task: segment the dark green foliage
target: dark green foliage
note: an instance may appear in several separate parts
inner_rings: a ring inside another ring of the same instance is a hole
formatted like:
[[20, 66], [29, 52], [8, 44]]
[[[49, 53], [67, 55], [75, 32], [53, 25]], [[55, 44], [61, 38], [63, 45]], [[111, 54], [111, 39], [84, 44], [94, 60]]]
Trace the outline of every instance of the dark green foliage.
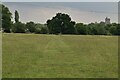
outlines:
[[103, 24], [95, 23], [91, 23], [87, 25], [85, 25], [82, 23], [78, 23], [78, 25], [77, 23], [75, 27], [77, 31], [77, 34], [88, 35], [86, 34], [93, 35], [106, 35], [107, 34], [107, 30], [105, 29], [105, 25]]
[[120, 24], [118, 24], [116, 28], [116, 32], [117, 34], [115, 35], [120, 35]]
[[116, 35], [117, 34], [116, 30], [116, 26], [111, 26], [109, 30], [111, 34]]
[[87, 29], [88, 29], [87, 33], [91, 35], [94, 35], [93, 29], [94, 27], [94, 23], [91, 23], [87, 25]]
[[95, 24], [93, 28], [93, 33], [96, 35], [106, 35], [107, 33], [105, 28], [104, 25], [99, 24]]
[[15, 10], [15, 21], [16, 23], [19, 22], [19, 14], [17, 10]]
[[88, 33], [87, 30], [87, 26], [82, 23], [79, 23], [75, 25], [75, 29], [76, 27], [77, 34], [86, 35]]
[[47, 34], [48, 33], [48, 29], [46, 25], [44, 25], [41, 29], [41, 33], [43, 34]]
[[[57, 13], [55, 17], [54, 17], [50, 20], [47, 21], [47, 25], [49, 33], [54, 34], [60, 34], [58, 33], [65, 34], [75, 34], [73, 33], [84, 35], [112, 35], [110, 34], [115, 35], [120, 35], [120, 29], [119, 24], [114, 23], [110, 24], [107, 24], [106, 26], [105, 22], [95, 23], [91, 23], [87, 25], [86, 25], [82, 23], [78, 23], [75, 25], [75, 23], [76, 22], [72, 22], [70, 17], [68, 16], [70, 15], [59, 13]], [[74, 24], [75, 26], [74, 28]]]
[[114, 23], [112, 23], [109, 29], [109, 32], [113, 35], [120, 35], [120, 24]]
[[47, 34], [48, 32], [47, 26], [43, 24], [36, 24], [35, 27], [35, 33], [38, 34]]
[[26, 23], [26, 28], [27, 28], [29, 32], [34, 33], [35, 31], [35, 23], [31, 21]]
[[12, 15], [12, 14], [6, 6], [2, 5], [2, 27], [5, 33], [6, 32], [10, 32], [11, 27], [12, 23], [11, 21]]
[[18, 22], [16, 24], [15, 22], [12, 28], [12, 32], [17, 33], [25, 33], [26, 30], [25, 25], [24, 23]]
[[47, 21], [47, 26], [49, 30], [49, 33], [52, 34], [60, 34], [58, 33], [65, 34], [74, 34], [75, 32], [75, 27], [74, 29], [75, 22], [71, 21], [71, 19], [69, 15], [67, 14], [57, 13], [55, 17], [54, 17], [50, 20]]
[[12, 32], [17, 33], [24, 33], [28, 30], [27, 29], [24, 23], [20, 22], [19, 21], [19, 14], [17, 10], [15, 10], [15, 22], [12, 27]]

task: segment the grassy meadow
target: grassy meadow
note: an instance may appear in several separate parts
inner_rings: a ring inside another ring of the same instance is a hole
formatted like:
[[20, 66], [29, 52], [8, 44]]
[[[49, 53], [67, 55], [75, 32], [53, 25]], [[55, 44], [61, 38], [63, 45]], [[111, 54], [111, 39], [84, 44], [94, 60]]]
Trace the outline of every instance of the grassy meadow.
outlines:
[[11, 33], [11, 34], [4, 33], [2, 39], [3, 40], [2, 45], [3, 54], [2, 55], [2, 71], [3, 69], [2, 76], [4, 78], [53, 78], [114, 78], [118, 77], [118, 37], [116, 36], [104, 36], [76, 35], [50, 35], [44, 34], [46, 35], [38, 34], [15, 34]]

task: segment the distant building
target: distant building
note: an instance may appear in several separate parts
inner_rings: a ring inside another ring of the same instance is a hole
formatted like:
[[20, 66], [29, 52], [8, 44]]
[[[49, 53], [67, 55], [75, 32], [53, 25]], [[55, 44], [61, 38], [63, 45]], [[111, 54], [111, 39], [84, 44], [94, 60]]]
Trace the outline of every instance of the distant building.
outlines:
[[106, 17], [105, 20], [105, 24], [110, 24], [110, 18]]

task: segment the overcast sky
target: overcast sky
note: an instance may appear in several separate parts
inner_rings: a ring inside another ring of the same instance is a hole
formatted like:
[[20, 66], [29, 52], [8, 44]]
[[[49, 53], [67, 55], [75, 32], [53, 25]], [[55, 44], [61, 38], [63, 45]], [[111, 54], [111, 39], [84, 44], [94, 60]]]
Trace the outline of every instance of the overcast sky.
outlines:
[[[14, 14], [14, 12], [15, 10], [19, 10], [18, 11], [20, 15], [20, 20], [23, 22], [33, 21], [35, 22], [44, 23], [48, 20], [46, 19], [51, 19], [51, 18], [56, 15], [55, 14], [59, 12], [64, 13], [65, 13], [69, 14], [72, 19], [73, 20], [77, 22], [81, 22], [85, 23], [96, 22], [104, 21], [105, 17], [109, 17], [111, 20], [111, 22], [117, 22], [118, 20], [118, 3], [116, 2], [3, 2], [3, 4], [5, 4], [8, 8], [9, 6], [10, 11]], [[14, 16], [13, 14], [13, 19], [14, 17]]]

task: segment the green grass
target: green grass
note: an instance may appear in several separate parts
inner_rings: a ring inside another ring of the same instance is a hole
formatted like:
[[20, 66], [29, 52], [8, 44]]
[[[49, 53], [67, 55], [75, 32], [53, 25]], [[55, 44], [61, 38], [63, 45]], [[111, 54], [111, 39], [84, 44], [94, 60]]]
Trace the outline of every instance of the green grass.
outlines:
[[87, 35], [89, 36], [73, 35], [48, 35], [28, 34], [3, 34], [3, 62], [2, 66], [3, 68], [3, 72], [2, 74], [3, 78], [53, 78], [114, 78], [118, 77], [118, 37], [116, 36], [93, 36]]

